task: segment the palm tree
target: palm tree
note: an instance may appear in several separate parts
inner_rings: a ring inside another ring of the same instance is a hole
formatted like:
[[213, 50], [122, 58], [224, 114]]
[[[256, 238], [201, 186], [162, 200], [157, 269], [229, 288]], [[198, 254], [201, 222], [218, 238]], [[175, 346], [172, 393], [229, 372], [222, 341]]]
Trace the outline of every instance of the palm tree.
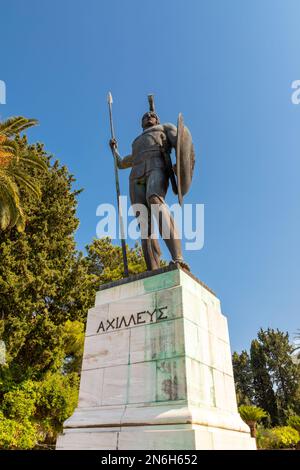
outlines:
[[256, 425], [258, 421], [267, 416], [267, 414], [262, 408], [254, 406], [242, 405], [239, 408], [239, 412], [242, 418], [250, 428], [251, 433], [251, 437], [257, 438], [256, 437]]
[[30, 147], [25, 149], [14, 137], [19, 135], [24, 130], [37, 124], [36, 119], [29, 119], [22, 117], [12, 117], [0, 123], [0, 231], [15, 226], [20, 231], [24, 229], [25, 225], [25, 219], [22, 207], [20, 190], [25, 190], [38, 197], [40, 196], [40, 189], [36, 180], [29, 174], [28, 169], [35, 167], [44, 170], [47, 166], [37, 154], [34, 149]]

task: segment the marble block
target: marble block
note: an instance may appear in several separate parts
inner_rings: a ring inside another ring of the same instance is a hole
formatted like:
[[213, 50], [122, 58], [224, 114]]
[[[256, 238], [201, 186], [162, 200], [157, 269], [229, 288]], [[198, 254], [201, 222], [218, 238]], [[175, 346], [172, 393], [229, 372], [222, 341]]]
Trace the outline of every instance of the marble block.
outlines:
[[251, 438], [249, 428], [240, 418], [237, 408], [233, 376], [227, 321], [221, 312], [220, 302], [212, 291], [188, 272], [176, 267], [172, 267], [138, 275], [102, 286], [96, 297], [95, 306], [88, 313], [78, 406], [71, 417], [65, 421], [63, 432], [58, 438], [56, 449], [101, 449], [112, 450], [143, 449], [147, 450], [204, 449], [256, 449], [255, 440]]

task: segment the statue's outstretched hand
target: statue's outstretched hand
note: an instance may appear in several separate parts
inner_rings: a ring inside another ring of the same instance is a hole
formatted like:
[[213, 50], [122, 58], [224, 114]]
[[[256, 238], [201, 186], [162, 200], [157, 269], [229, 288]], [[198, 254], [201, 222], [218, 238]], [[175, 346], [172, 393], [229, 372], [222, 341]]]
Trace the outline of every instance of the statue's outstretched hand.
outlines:
[[110, 147], [112, 150], [116, 150], [118, 146], [117, 144], [117, 140], [115, 139], [110, 139], [109, 143]]

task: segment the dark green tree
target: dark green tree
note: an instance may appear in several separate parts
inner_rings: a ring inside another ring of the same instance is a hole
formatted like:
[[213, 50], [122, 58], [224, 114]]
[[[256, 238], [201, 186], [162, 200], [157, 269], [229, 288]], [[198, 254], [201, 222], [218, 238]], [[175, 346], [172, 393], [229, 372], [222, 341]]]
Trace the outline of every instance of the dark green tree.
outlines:
[[276, 404], [276, 399], [275, 392], [273, 388], [273, 384], [268, 370], [267, 359], [262, 346], [259, 341], [255, 339], [251, 344], [250, 353], [251, 367], [253, 375], [254, 401], [255, 405], [265, 410], [271, 418], [272, 423], [278, 423], [278, 412]]
[[238, 404], [238, 406], [245, 405], [249, 405], [253, 403], [254, 396], [253, 381], [253, 375], [251, 367], [250, 358], [247, 351], [242, 351], [240, 355], [235, 351], [232, 356], [233, 367], [235, 384]]
[[[258, 348], [260, 356], [265, 360], [265, 367], [275, 396], [275, 400], [277, 411], [277, 417], [279, 424], [284, 424], [286, 420], [287, 414], [293, 411], [299, 414], [299, 392], [300, 368], [299, 364], [295, 363], [292, 356], [293, 348], [289, 341], [289, 335], [279, 330], [269, 328], [266, 330], [260, 329], [258, 333]], [[251, 357], [255, 352], [255, 348], [251, 348]], [[256, 394], [261, 393], [256, 386]], [[267, 408], [262, 406], [265, 410], [269, 411]]]
[[268, 413], [268, 418], [264, 421], [276, 425], [282, 425], [286, 423], [288, 417], [292, 414], [299, 414], [300, 404], [300, 368], [299, 361], [295, 360], [293, 345], [289, 341], [288, 333], [270, 328], [266, 330], [260, 329], [256, 338], [251, 342], [250, 357], [246, 351], [239, 354], [235, 352], [232, 357], [238, 404], [251, 404], [259, 407], [263, 409]]
[[3, 431], [0, 435], [0, 448], [30, 448], [44, 443], [53, 444], [63, 421], [73, 411], [77, 398], [79, 365], [82, 351], [84, 324], [88, 309], [92, 305], [99, 280], [89, 269], [91, 265], [84, 256], [76, 251], [74, 235], [79, 223], [76, 217], [77, 196], [79, 192], [72, 189], [74, 178], [57, 160], [53, 163], [40, 144], [29, 146], [25, 138], [18, 138], [18, 148], [26, 153], [26, 148], [36, 153], [46, 169], [31, 166], [31, 176], [39, 181], [40, 199], [27, 191], [21, 192], [25, 226], [21, 233], [14, 226], [0, 233], [0, 339], [5, 342], [6, 352], [5, 363], [0, 364], [0, 426]]
[[[22, 208], [26, 223], [22, 232], [12, 227], [0, 233], [0, 340], [5, 341], [6, 351], [5, 363], [0, 364], [0, 448], [52, 448], [55, 444], [56, 436], [61, 430], [63, 421], [72, 413], [77, 401], [86, 316], [89, 308], [93, 305], [96, 291], [100, 284], [122, 278], [122, 250], [108, 239], [96, 240], [88, 247], [86, 257], [76, 251], [74, 233], [78, 226], [76, 211], [78, 191], [72, 190], [74, 179], [66, 168], [50, 158], [40, 144], [29, 146], [25, 138], [18, 138], [18, 144], [26, 152], [27, 147], [34, 151], [45, 164], [46, 169], [31, 167], [31, 176], [39, 181], [40, 199], [27, 192], [22, 193]], [[132, 274], [146, 270], [140, 246], [128, 250], [129, 269]]]
[[[61, 167], [57, 161], [51, 167], [50, 160], [39, 144], [35, 149], [48, 165], [48, 171], [39, 174], [41, 193], [41, 197], [39, 201], [29, 195], [23, 200], [27, 223], [24, 231], [20, 233], [13, 229], [0, 233], [0, 307], [1, 317], [4, 322], [3, 340], [5, 341], [10, 374], [13, 381], [20, 381], [33, 377], [38, 378], [49, 369], [56, 370], [61, 366], [62, 342], [61, 328], [66, 320], [84, 320], [88, 309], [92, 305], [96, 286], [96, 276], [88, 272], [88, 264], [82, 255], [78, 254], [75, 247], [74, 233], [78, 225], [76, 216], [77, 192], [72, 190], [72, 184], [74, 180], [65, 167]], [[27, 141], [23, 139], [22, 145], [26, 147]]]
[[[87, 260], [89, 264], [89, 272], [97, 276], [99, 281], [99, 285], [108, 282], [118, 280], [124, 277], [124, 270], [123, 265], [122, 250], [121, 246], [113, 244], [109, 236], [101, 239], [95, 239], [91, 244], [86, 247], [88, 255], [87, 256]], [[137, 244], [131, 250], [127, 245], [127, 254], [129, 275], [146, 271], [146, 265], [143, 256], [141, 246]], [[162, 262], [162, 266], [166, 263]]]

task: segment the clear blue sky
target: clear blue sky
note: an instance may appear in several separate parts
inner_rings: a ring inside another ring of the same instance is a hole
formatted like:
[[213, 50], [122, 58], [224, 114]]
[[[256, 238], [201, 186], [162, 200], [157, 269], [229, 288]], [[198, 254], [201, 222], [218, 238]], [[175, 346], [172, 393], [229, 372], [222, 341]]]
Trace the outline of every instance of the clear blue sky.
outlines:
[[[153, 92], [156, 98], [156, 106], [162, 121], [176, 122], [178, 111], [182, 112], [193, 136], [197, 155], [194, 183], [185, 201], [205, 203], [205, 246], [200, 252], [187, 252], [186, 258], [195, 274], [213, 289], [221, 300], [224, 314], [228, 316], [233, 351], [247, 348], [260, 327], [271, 327], [289, 331], [292, 336], [299, 327], [300, 297], [300, 204], [300, 107], [291, 103], [291, 82], [300, 78], [300, 1], [294, 0], [171, 0], [146, 2], [142, 0], [0, 0], [1, 24], [0, 37], [1, 49], [0, 78], [7, 84], [7, 104], [0, 106], [1, 117], [20, 115], [38, 118], [41, 126], [30, 131], [30, 139], [44, 141], [46, 148], [71, 170], [77, 179], [76, 187], [86, 188], [79, 198], [78, 214], [81, 224], [76, 236], [80, 250], [95, 237], [96, 206], [102, 202], [115, 202], [114, 181], [111, 155], [107, 145], [109, 130], [106, 96], [109, 89], [114, 95], [115, 123], [121, 154], [129, 153], [131, 140], [140, 133], [140, 117], [147, 108], [147, 94]], [[121, 174], [121, 191], [128, 195], [128, 171]], [[170, 192], [168, 202], [176, 202]]]

